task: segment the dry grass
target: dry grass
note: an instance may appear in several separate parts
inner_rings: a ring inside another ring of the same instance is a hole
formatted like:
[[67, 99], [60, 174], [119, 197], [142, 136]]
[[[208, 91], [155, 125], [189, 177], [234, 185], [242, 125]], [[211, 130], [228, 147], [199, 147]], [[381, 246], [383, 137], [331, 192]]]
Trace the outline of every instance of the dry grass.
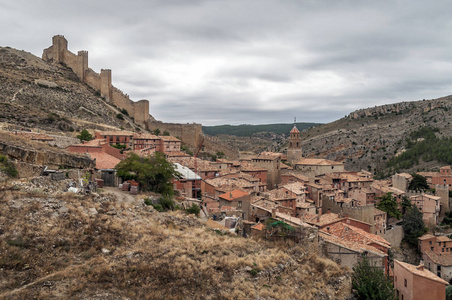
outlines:
[[[181, 212], [149, 213], [146, 207], [138, 204], [116, 203], [113, 197], [82, 197], [66, 194], [53, 198], [34, 197], [17, 191], [6, 190], [0, 194], [0, 279], [0, 299], [9, 295], [17, 299], [39, 298], [106, 299], [209, 299], [343, 299], [349, 292], [349, 275], [332, 261], [318, 256], [313, 245], [289, 247], [230, 236], [222, 236], [206, 228], [195, 218]], [[99, 213], [91, 215], [88, 208], [95, 208], [103, 212], [116, 211], [116, 214]]]

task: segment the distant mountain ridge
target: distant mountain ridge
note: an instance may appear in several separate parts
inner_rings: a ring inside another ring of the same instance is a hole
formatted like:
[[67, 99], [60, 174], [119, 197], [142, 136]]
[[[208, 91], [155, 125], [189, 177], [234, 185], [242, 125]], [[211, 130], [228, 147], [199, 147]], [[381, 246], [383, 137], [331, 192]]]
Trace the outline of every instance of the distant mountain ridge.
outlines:
[[417, 164], [405, 169], [392, 167], [387, 163], [391, 158], [402, 153], [407, 150], [407, 140], [411, 134], [428, 127], [433, 128], [437, 139], [443, 139], [452, 137], [452, 113], [452, 95], [440, 98], [431, 100], [407, 101], [362, 109], [352, 112], [347, 116], [336, 121], [309, 129], [302, 133], [302, 146], [304, 155], [310, 157], [319, 157], [344, 161], [347, 169], [355, 171], [363, 169], [371, 171], [375, 174], [384, 177], [396, 171], [405, 171], [410, 172], [434, 169], [445, 163], [432, 160], [426, 161], [420, 160]]
[[[203, 126], [203, 132], [209, 135], [214, 136], [221, 134], [233, 135], [242, 137], [249, 136], [257, 133], [264, 132], [272, 132], [276, 134], [285, 134], [290, 132], [293, 127], [293, 123], [286, 124], [282, 123], [272, 124], [253, 125], [249, 124], [237, 125], [227, 125], [207, 126]], [[307, 123], [301, 122], [296, 124], [297, 128], [301, 131], [321, 124], [322, 123]]]

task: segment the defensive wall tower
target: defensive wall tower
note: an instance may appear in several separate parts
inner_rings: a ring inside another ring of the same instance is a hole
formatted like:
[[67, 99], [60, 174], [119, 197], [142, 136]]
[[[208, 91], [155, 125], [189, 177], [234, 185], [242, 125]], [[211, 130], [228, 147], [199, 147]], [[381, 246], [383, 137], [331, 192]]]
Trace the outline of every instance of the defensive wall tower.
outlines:
[[112, 74], [110, 69], [101, 69], [100, 75], [88, 67], [88, 51], [78, 51], [77, 56], [68, 50], [68, 43], [63, 35], [57, 35], [52, 38], [52, 45], [43, 51], [42, 59], [49, 62], [54, 62], [63, 63], [73, 70], [75, 74], [79, 77], [80, 81], [88, 85], [98, 92], [107, 101], [114, 104], [121, 109], [127, 110], [128, 114], [133, 118], [136, 123], [146, 127], [150, 117], [149, 112], [149, 100], [141, 100], [137, 102], [132, 101], [129, 96], [112, 85]]

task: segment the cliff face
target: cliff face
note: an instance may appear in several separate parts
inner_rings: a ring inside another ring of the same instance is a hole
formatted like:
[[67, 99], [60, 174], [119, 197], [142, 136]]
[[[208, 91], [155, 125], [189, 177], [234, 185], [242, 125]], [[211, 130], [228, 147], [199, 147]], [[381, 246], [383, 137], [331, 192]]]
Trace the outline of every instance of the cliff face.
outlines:
[[[335, 160], [345, 161], [346, 169], [351, 170], [359, 170], [364, 169], [378, 172], [384, 169], [387, 160], [404, 150], [405, 140], [410, 133], [426, 126], [435, 127], [439, 129], [438, 137], [452, 137], [451, 121], [452, 97], [448, 96], [439, 99], [397, 103], [358, 110], [341, 119], [331, 123], [312, 128], [302, 133], [302, 145], [304, 155], [310, 157], [322, 157]], [[432, 162], [428, 167], [436, 167], [437, 163]]]

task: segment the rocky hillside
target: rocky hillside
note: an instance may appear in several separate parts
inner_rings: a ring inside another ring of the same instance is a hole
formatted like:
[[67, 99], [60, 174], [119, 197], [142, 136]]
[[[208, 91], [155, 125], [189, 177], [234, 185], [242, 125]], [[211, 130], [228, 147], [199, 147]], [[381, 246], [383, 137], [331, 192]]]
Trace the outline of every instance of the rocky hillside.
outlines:
[[[439, 138], [452, 136], [452, 129], [450, 125], [452, 121], [452, 95], [438, 99], [399, 103], [358, 110], [341, 119], [331, 123], [314, 127], [302, 132], [304, 155], [310, 157], [321, 157], [336, 160], [344, 160], [347, 170], [370, 170], [377, 174], [387, 174], [386, 163], [393, 156], [404, 151], [405, 147], [405, 140], [410, 133], [429, 126], [440, 129], [436, 134]], [[428, 163], [420, 162], [412, 171], [438, 167], [440, 163], [432, 161]]]
[[17, 50], [7, 47], [0, 47], [0, 122], [17, 125], [23, 128], [34, 128], [57, 132], [69, 132], [78, 131], [82, 128], [96, 128], [100, 129], [117, 128], [132, 128], [128, 121], [119, 119], [117, 115], [120, 111], [105, 103], [103, 99], [88, 86], [81, 83], [72, 70], [60, 64], [48, 64], [41, 59], [27, 52]]
[[115, 194], [104, 193], [84, 196], [64, 193], [60, 189], [66, 182], [46, 182], [41, 178], [9, 182], [0, 186], [0, 298], [17, 299], [347, 299], [350, 293], [350, 274], [333, 262], [317, 255], [313, 244], [288, 247], [221, 234], [207, 228], [195, 217], [179, 211], [167, 213], [157, 213], [138, 196], [133, 200], [121, 199]]

